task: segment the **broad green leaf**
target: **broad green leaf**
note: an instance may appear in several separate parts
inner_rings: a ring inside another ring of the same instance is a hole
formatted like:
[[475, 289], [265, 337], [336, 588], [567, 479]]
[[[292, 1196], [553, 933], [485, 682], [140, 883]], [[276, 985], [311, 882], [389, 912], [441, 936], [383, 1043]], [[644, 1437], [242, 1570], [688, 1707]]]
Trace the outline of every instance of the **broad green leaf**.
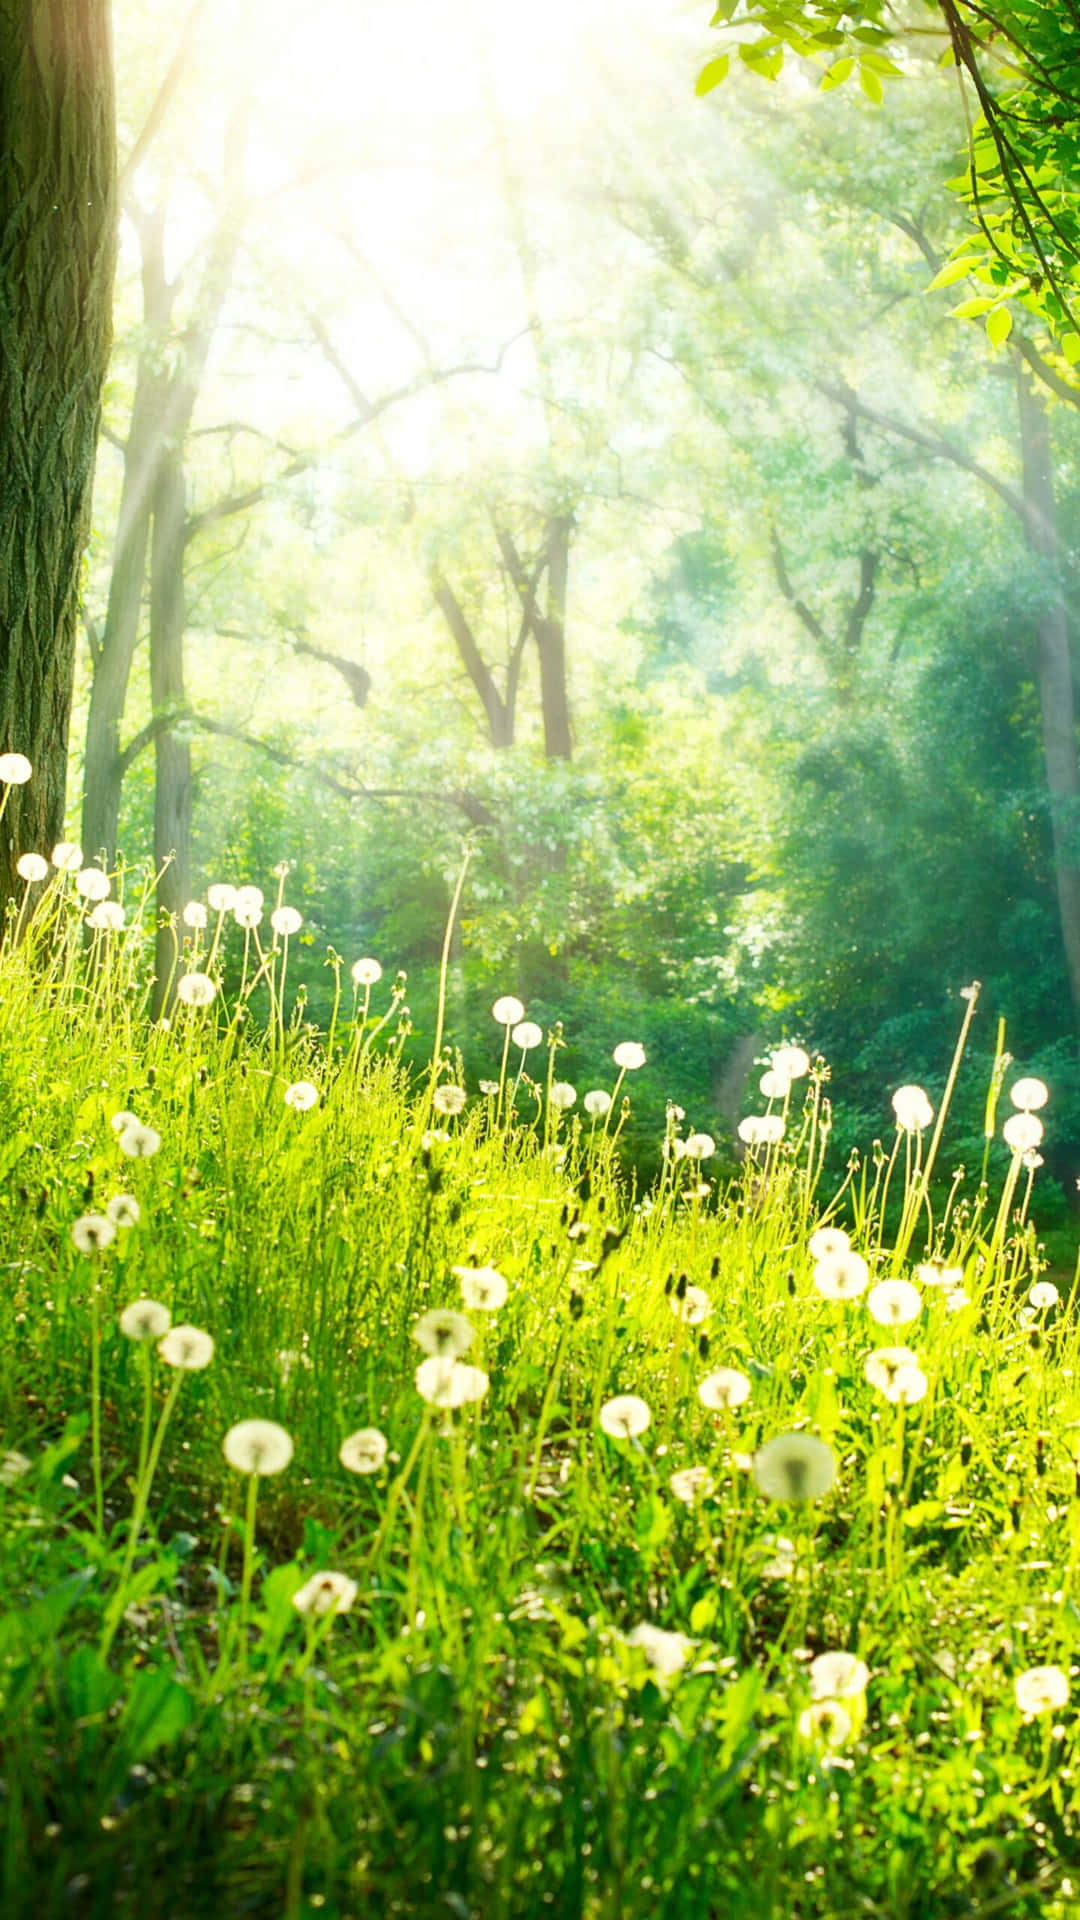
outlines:
[[726, 78], [730, 65], [730, 56], [726, 53], [708, 62], [698, 75], [695, 85], [695, 93], [699, 96], [704, 96]]
[[871, 71], [882, 77], [903, 77], [902, 70], [896, 63], [887, 56], [873, 51], [866, 51], [860, 56], [862, 67]]
[[932, 291], [949, 286], [964, 278], [971, 272], [974, 263], [971, 255], [949, 262], [937, 272], [927, 285], [925, 291]]
[[883, 100], [883, 91], [881, 82], [876, 73], [867, 70], [865, 66], [860, 65], [859, 80], [862, 90], [866, 96], [873, 104], [880, 105]]
[[1003, 344], [1011, 332], [1013, 323], [1012, 316], [1008, 308], [999, 307], [987, 315], [986, 326], [988, 337], [995, 346]]
[[844, 56], [833, 63], [826, 71], [822, 77], [821, 84], [821, 90], [826, 91], [831, 90], [840, 85], [850, 76], [854, 69], [855, 62], [852, 56]]
[[1063, 356], [1069, 365], [1073, 366], [1080, 362], [1080, 334], [1070, 333], [1065, 336], [1061, 343]]
[[188, 1691], [165, 1668], [140, 1671], [132, 1684], [120, 1723], [121, 1735], [126, 1752], [136, 1761], [178, 1738], [194, 1717], [194, 1704]]
[[963, 302], [950, 310], [950, 317], [961, 319], [978, 317], [990, 311], [998, 303], [991, 297], [977, 297]]

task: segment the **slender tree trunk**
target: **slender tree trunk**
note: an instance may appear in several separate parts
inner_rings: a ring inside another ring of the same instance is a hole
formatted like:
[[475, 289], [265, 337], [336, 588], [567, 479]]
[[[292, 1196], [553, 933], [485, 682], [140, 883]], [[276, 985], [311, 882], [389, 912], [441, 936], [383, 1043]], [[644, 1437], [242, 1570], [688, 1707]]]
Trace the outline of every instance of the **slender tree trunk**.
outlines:
[[154, 495], [150, 591], [151, 692], [154, 717], [166, 721], [155, 735], [156, 772], [154, 826], [154, 855], [159, 877], [157, 895], [159, 918], [155, 959], [154, 1016], [160, 1015], [171, 1003], [176, 939], [181, 913], [191, 891], [191, 753], [187, 739], [166, 722], [185, 706], [183, 642], [185, 623], [184, 559], [185, 549], [185, 486], [181, 455], [175, 451], [160, 462]]
[[109, 355], [116, 235], [115, 123], [108, 0], [0, 0], [0, 749], [24, 752], [34, 765], [34, 778], [12, 794], [0, 834], [0, 904], [15, 891], [14, 861], [23, 850], [48, 850], [62, 834], [80, 576], [87, 537], [102, 388]]
[[433, 596], [445, 619], [461, 660], [484, 709], [490, 743], [496, 749], [503, 749], [513, 745], [513, 704], [503, 700], [490, 669], [483, 657], [469, 621], [457, 597], [446, 581], [439, 576], [433, 576], [430, 583]]
[[1045, 561], [1038, 613], [1038, 653], [1037, 676], [1060, 926], [1069, 980], [1074, 1026], [1080, 1038], [1080, 771], [1078, 765], [1072, 663], [1057, 521], [1052, 445], [1045, 402], [1025, 366], [1017, 372], [1024, 479], [1025, 529], [1030, 548]]
[[573, 757], [566, 669], [566, 617], [569, 547], [573, 524], [573, 516], [563, 515], [552, 518], [548, 531], [547, 590], [546, 613], [533, 622], [539, 661], [541, 700], [546, 759], [569, 759]]

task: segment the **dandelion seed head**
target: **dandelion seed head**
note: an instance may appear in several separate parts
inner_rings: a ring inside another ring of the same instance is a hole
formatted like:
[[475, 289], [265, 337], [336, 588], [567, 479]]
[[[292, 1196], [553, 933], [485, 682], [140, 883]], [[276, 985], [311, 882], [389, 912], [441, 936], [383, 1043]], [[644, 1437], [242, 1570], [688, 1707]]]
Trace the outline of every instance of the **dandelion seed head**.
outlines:
[[791, 1078], [774, 1067], [765, 1071], [760, 1078], [759, 1087], [762, 1094], [767, 1100], [785, 1099], [790, 1092], [792, 1084]]
[[338, 1457], [342, 1465], [351, 1473], [370, 1474], [380, 1470], [386, 1458], [388, 1447], [387, 1437], [378, 1429], [370, 1427], [358, 1430], [346, 1437], [341, 1444]]
[[670, 1476], [669, 1486], [676, 1498], [688, 1505], [693, 1505], [710, 1497], [715, 1490], [715, 1479], [707, 1468], [699, 1464], [686, 1468], [679, 1469]]
[[159, 1150], [161, 1143], [161, 1136], [153, 1127], [129, 1119], [129, 1123], [118, 1133], [118, 1144], [122, 1152], [128, 1157], [137, 1158], [151, 1157]]
[[918, 1365], [918, 1355], [905, 1345], [876, 1348], [864, 1358], [864, 1374], [869, 1383], [884, 1392], [890, 1388], [896, 1374], [901, 1367]]
[[798, 1731], [801, 1738], [810, 1743], [823, 1745], [830, 1749], [843, 1747], [851, 1736], [853, 1723], [850, 1714], [841, 1701], [832, 1699], [816, 1700], [799, 1715]]
[[92, 1254], [103, 1250], [115, 1239], [116, 1227], [107, 1216], [96, 1213], [85, 1213], [72, 1224], [71, 1237], [78, 1251], [85, 1254]]
[[508, 1285], [503, 1275], [492, 1267], [471, 1268], [463, 1266], [453, 1266], [450, 1271], [460, 1281], [463, 1303], [466, 1309], [492, 1312], [500, 1310], [508, 1298]]
[[637, 1071], [646, 1064], [646, 1053], [644, 1047], [636, 1041], [625, 1041], [618, 1044], [613, 1051], [613, 1061], [622, 1071]]
[[543, 1031], [537, 1023], [532, 1021], [521, 1021], [513, 1028], [511, 1037], [514, 1045], [525, 1051], [534, 1049], [542, 1043], [543, 1037]]
[[270, 916], [270, 925], [275, 933], [288, 937], [298, 932], [303, 924], [302, 915], [293, 907], [284, 905], [273, 910]]
[[176, 996], [183, 1004], [197, 1008], [209, 1006], [216, 997], [217, 989], [215, 981], [206, 972], [194, 971], [182, 975], [176, 983]]
[[1031, 1287], [1028, 1294], [1028, 1299], [1032, 1307], [1041, 1310], [1056, 1306], [1060, 1299], [1059, 1289], [1052, 1281], [1037, 1281]]
[[836, 1458], [831, 1448], [824, 1442], [804, 1432], [790, 1432], [775, 1436], [764, 1443], [753, 1457], [753, 1476], [760, 1491], [768, 1498], [798, 1502], [821, 1498], [832, 1486], [836, 1472]]
[[432, 1097], [432, 1103], [435, 1110], [445, 1115], [457, 1115], [465, 1108], [467, 1097], [465, 1089], [452, 1083], [445, 1083], [435, 1088]]
[[1032, 1716], [1059, 1709], [1067, 1703], [1070, 1695], [1069, 1677], [1056, 1664], [1030, 1668], [1017, 1675], [1014, 1681], [1014, 1692], [1017, 1705], [1024, 1714]]
[[482, 1398], [488, 1389], [488, 1376], [480, 1369], [463, 1363], [452, 1354], [434, 1353], [418, 1365], [415, 1374], [416, 1388], [427, 1402], [444, 1410], [452, 1410], [471, 1401]]
[[901, 1086], [892, 1096], [892, 1105], [897, 1125], [903, 1132], [923, 1131], [932, 1124], [934, 1116], [933, 1108], [924, 1089], [916, 1085]]
[[209, 1365], [214, 1356], [215, 1344], [209, 1333], [190, 1325], [183, 1324], [171, 1328], [160, 1341], [158, 1347], [159, 1356], [166, 1364], [184, 1370], [201, 1370]]
[[575, 1103], [577, 1097], [576, 1090], [570, 1083], [563, 1081], [555, 1081], [551, 1085], [549, 1097], [551, 1106], [559, 1111], [569, 1111]]
[[739, 1123], [737, 1130], [739, 1138], [748, 1146], [777, 1145], [783, 1138], [785, 1129], [782, 1117], [778, 1115], [752, 1115], [744, 1117]]
[[216, 913], [223, 914], [234, 907], [237, 896], [237, 890], [230, 883], [214, 883], [207, 888], [207, 899], [210, 909]]
[[815, 1265], [813, 1277], [815, 1287], [825, 1298], [837, 1300], [851, 1300], [864, 1292], [869, 1282], [869, 1268], [863, 1257], [849, 1250], [823, 1257]]
[[301, 1080], [291, 1084], [284, 1091], [283, 1098], [286, 1105], [298, 1112], [308, 1111], [317, 1104], [319, 1097], [319, 1090], [312, 1082]]
[[182, 920], [187, 927], [194, 930], [202, 930], [206, 928], [208, 923], [208, 909], [201, 901], [190, 900], [185, 905], [182, 911]]
[[908, 1281], [899, 1279], [881, 1281], [873, 1287], [867, 1295], [866, 1306], [872, 1317], [882, 1325], [903, 1325], [915, 1320], [922, 1311], [922, 1300], [917, 1288]]
[[868, 1668], [860, 1658], [846, 1651], [828, 1651], [819, 1655], [810, 1663], [809, 1676], [812, 1700], [837, 1700], [857, 1697], [864, 1693], [870, 1677]]
[[351, 1610], [359, 1590], [356, 1582], [342, 1572], [326, 1571], [314, 1574], [292, 1595], [292, 1604], [304, 1618], [322, 1618], [329, 1614], [345, 1613]]
[[583, 1096], [583, 1105], [585, 1112], [594, 1118], [602, 1117], [609, 1112], [612, 1104], [611, 1095], [604, 1089], [591, 1089]]
[[228, 1430], [223, 1441], [223, 1451], [226, 1461], [239, 1472], [264, 1476], [276, 1474], [284, 1470], [293, 1458], [293, 1441], [288, 1432], [278, 1423], [260, 1418], [252, 1418], [237, 1423]]
[[377, 984], [382, 977], [383, 971], [381, 964], [375, 958], [366, 957], [356, 960], [351, 969], [351, 977], [355, 985], [366, 988]]
[[80, 896], [92, 902], [100, 902], [107, 899], [111, 890], [110, 881], [102, 869], [91, 865], [81, 869], [75, 876], [75, 887]]
[[413, 1328], [413, 1338], [425, 1353], [436, 1357], [454, 1359], [464, 1354], [473, 1342], [475, 1331], [463, 1314], [451, 1308], [434, 1308], [424, 1313]]
[[486, 1079], [481, 1079], [478, 1084], [480, 1093], [489, 1098], [497, 1095], [499, 1091], [499, 1082]]
[[744, 1403], [750, 1397], [751, 1385], [749, 1378], [738, 1369], [723, 1367], [713, 1371], [699, 1382], [698, 1398], [707, 1409], [714, 1411], [730, 1410]]
[[716, 1144], [713, 1137], [703, 1132], [689, 1134], [685, 1140], [684, 1149], [686, 1157], [699, 1162], [712, 1157], [716, 1150]]
[[32, 1461], [17, 1449], [9, 1449], [0, 1454], [0, 1486], [11, 1487], [31, 1469]]
[[492, 1016], [498, 1024], [512, 1028], [523, 1020], [525, 1010], [523, 1003], [514, 995], [505, 995], [496, 1000], [492, 1008]]
[[786, 1045], [772, 1051], [771, 1056], [771, 1069], [791, 1081], [805, 1077], [810, 1071], [810, 1059], [808, 1054], [803, 1048], [792, 1045]]
[[118, 932], [124, 928], [126, 916], [124, 907], [121, 903], [103, 899], [94, 906], [88, 916], [88, 925], [97, 932]]
[[146, 1343], [163, 1338], [169, 1332], [171, 1317], [169, 1309], [158, 1301], [148, 1298], [142, 1298], [133, 1302], [122, 1311], [118, 1321], [120, 1332], [127, 1338], [138, 1343]]
[[1009, 1097], [1015, 1108], [1031, 1113], [1045, 1106], [1049, 1097], [1049, 1090], [1045, 1082], [1038, 1078], [1031, 1076], [1018, 1079], [1011, 1088]]
[[60, 840], [53, 848], [51, 858], [53, 867], [63, 873], [77, 873], [82, 867], [83, 855], [81, 847], [77, 843]]
[[23, 754], [16, 752], [8, 752], [0, 755], [0, 781], [9, 786], [26, 784], [32, 776], [33, 769], [30, 760]]
[[138, 1127], [141, 1123], [135, 1114], [126, 1110], [122, 1110], [111, 1116], [110, 1125], [115, 1134], [120, 1134], [130, 1127]]
[[628, 1645], [637, 1647], [657, 1674], [666, 1680], [681, 1671], [693, 1649], [694, 1642], [681, 1633], [661, 1629], [651, 1623], [643, 1622], [633, 1628], [626, 1638]]
[[134, 1196], [125, 1193], [121, 1193], [109, 1198], [105, 1210], [106, 1216], [116, 1227], [126, 1229], [131, 1228], [138, 1224], [140, 1217], [140, 1208]]
[[16, 870], [20, 877], [30, 883], [40, 882], [46, 878], [49, 870], [48, 863], [42, 855], [34, 852], [27, 852], [18, 859]]
[[670, 1297], [670, 1304], [677, 1317], [688, 1325], [699, 1325], [706, 1319], [711, 1311], [711, 1302], [705, 1290], [697, 1286], [688, 1285], [681, 1298], [674, 1292]]
[[599, 1412], [599, 1423], [603, 1431], [613, 1438], [621, 1439], [637, 1437], [647, 1429], [651, 1422], [651, 1411], [647, 1403], [638, 1396], [630, 1394], [615, 1395], [603, 1404]]
[[850, 1251], [850, 1238], [844, 1230], [834, 1227], [819, 1227], [811, 1237], [808, 1243], [809, 1254], [816, 1260], [821, 1260], [842, 1257]]
[[1021, 1155], [1038, 1147], [1043, 1138], [1044, 1131], [1042, 1123], [1030, 1111], [1021, 1111], [1012, 1115], [1003, 1125], [1002, 1132], [1005, 1142], [1014, 1152]]

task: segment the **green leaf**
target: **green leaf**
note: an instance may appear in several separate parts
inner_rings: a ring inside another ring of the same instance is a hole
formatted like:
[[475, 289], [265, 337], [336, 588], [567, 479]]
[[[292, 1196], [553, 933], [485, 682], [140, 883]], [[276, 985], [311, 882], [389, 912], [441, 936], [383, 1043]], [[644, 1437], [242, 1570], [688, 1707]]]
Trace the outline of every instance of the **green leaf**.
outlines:
[[985, 297], [977, 297], [962, 302], [950, 311], [950, 317], [961, 319], [978, 317], [990, 311], [997, 304], [993, 298]]
[[902, 70], [895, 62], [885, 55], [867, 50], [861, 56], [861, 64], [864, 69], [868, 69], [881, 77], [903, 77]]
[[880, 79], [875, 73], [860, 64], [859, 80], [862, 90], [866, 96], [873, 104], [880, 105], [883, 100], [883, 91]]
[[700, 97], [708, 93], [726, 77], [730, 66], [730, 56], [726, 53], [708, 62], [698, 75], [695, 85], [695, 93]]
[[924, 290], [928, 292], [949, 286], [964, 278], [972, 271], [973, 259], [969, 254], [960, 259], [950, 261], [937, 272]]
[[165, 1668], [140, 1672], [132, 1684], [120, 1723], [121, 1734], [126, 1751], [135, 1760], [142, 1759], [163, 1745], [170, 1744], [190, 1723], [194, 1715], [194, 1704], [188, 1691]]
[[1013, 322], [1011, 312], [1005, 307], [998, 307], [987, 316], [986, 323], [987, 334], [993, 345], [999, 346], [1007, 340], [1012, 330]]
[[1068, 365], [1074, 366], [1080, 363], [1080, 334], [1074, 332], [1066, 335], [1062, 341], [1062, 353]]
[[821, 90], [826, 91], [831, 90], [840, 85], [850, 76], [854, 69], [855, 62], [852, 56], [844, 56], [833, 63], [822, 76], [821, 85]]

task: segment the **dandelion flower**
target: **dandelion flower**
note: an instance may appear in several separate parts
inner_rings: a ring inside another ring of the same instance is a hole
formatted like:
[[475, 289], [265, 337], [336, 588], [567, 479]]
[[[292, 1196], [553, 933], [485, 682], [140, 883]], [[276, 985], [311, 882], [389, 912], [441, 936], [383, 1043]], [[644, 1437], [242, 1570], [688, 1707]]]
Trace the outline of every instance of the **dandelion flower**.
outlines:
[[214, 883], [207, 889], [207, 898], [210, 909], [214, 912], [223, 914], [234, 907], [238, 891], [229, 883]]
[[303, 924], [302, 915], [293, 907], [284, 905], [275, 909], [270, 916], [270, 925], [275, 933], [288, 937], [298, 932]]
[[1028, 1669], [1016, 1676], [1014, 1682], [1014, 1691], [1017, 1704], [1023, 1713], [1032, 1716], [1062, 1708], [1068, 1701], [1070, 1694], [1069, 1680], [1061, 1668], [1055, 1665], [1046, 1665]]
[[1046, 1104], [1049, 1096], [1049, 1089], [1041, 1079], [1034, 1077], [1025, 1077], [1015, 1082], [1010, 1091], [1010, 1100], [1015, 1107], [1023, 1111], [1030, 1112], [1040, 1109]]
[[618, 1044], [613, 1051], [613, 1061], [622, 1071], [637, 1071], [646, 1064], [646, 1055], [644, 1047], [639, 1042], [625, 1041]]
[[811, 1695], [814, 1700], [855, 1698], [864, 1693], [870, 1677], [866, 1664], [858, 1657], [846, 1651], [829, 1651], [819, 1655], [810, 1663], [809, 1672]]
[[802, 1047], [786, 1045], [772, 1051], [771, 1066], [772, 1070], [783, 1075], [789, 1080], [795, 1080], [806, 1076], [810, 1069], [810, 1057]]
[[882, 1325], [903, 1325], [915, 1320], [922, 1311], [922, 1300], [917, 1288], [908, 1281], [898, 1279], [883, 1281], [874, 1286], [867, 1295], [866, 1306], [872, 1317]]
[[713, 1156], [716, 1150], [715, 1140], [709, 1134], [703, 1133], [691, 1133], [686, 1139], [684, 1145], [685, 1156], [699, 1162]]
[[71, 1229], [72, 1239], [78, 1251], [88, 1254], [101, 1251], [115, 1239], [116, 1227], [108, 1217], [95, 1213], [86, 1213], [74, 1222]]
[[332, 1571], [316, 1573], [292, 1595], [292, 1604], [304, 1618], [320, 1618], [328, 1615], [348, 1612], [354, 1604], [358, 1591], [357, 1583], [343, 1573]]
[[455, 1266], [450, 1270], [460, 1282], [464, 1307], [468, 1309], [491, 1312], [498, 1311], [505, 1303], [508, 1296], [507, 1280], [494, 1267], [471, 1268], [463, 1266]]
[[600, 1089], [589, 1090], [584, 1096], [583, 1105], [585, 1112], [594, 1118], [602, 1117], [608, 1113], [612, 1105], [611, 1096], [607, 1091]]
[[480, 1093], [487, 1097], [493, 1097], [497, 1095], [499, 1091], [499, 1082], [486, 1079], [481, 1079], [478, 1084]]
[[308, 1111], [315, 1106], [319, 1098], [318, 1088], [309, 1081], [302, 1080], [291, 1084], [285, 1091], [283, 1097], [285, 1104], [294, 1110], [300, 1112]]
[[226, 1461], [238, 1471], [263, 1476], [280, 1473], [288, 1466], [293, 1456], [293, 1441], [287, 1431], [277, 1423], [260, 1418], [252, 1418], [233, 1425], [224, 1436], [223, 1451]]
[[214, 1000], [217, 990], [216, 984], [212, 977], [203, 972], [196, 971], [183, 974], [176, 983], [177, 998], [184, 1004], [199, 1008], [208, 1006]]
[[748, 1146], [771, 1145], [778, 1144], [783, 1138], [785, 1129], [782, 1117], [778, 1115], [750, 1115], [740, 1121], [737, 1130], [739, 1138]]
[[11, 1487], [30, 1470], [32, 1463], [29, 1458], [16, 1449], [8, 1449], [0, 1457], [0, 1485]]
[[599, 1412], [599, 1423], [604, 1432], [615, 1438], [633, 1438], [644, 1432], [651, 1423], [651, 1411], [647, 1403], [635, 1394], [616, 1395], [604, 1403]]
[[638, 1625], [626, 1636], [627, 1644], [639, 1648], [656, 1673], [664, 1678], [671, 1678], [684, 1667], [693, 1647], [693, 1642], [680, 1632], [667, 1631], [647, 1622]]
[[1042, 1140], [1044, 1132], [1043, 1125], [1032, 1112], [1022, 1111], [1014, 1114], [1005, 1122], [1001, 1132], [1007, 1145], [1017, 1154], [1023, 1154], [1037, 1148]]
[[813, 1277], [816, 1288], [826, 1298], [837, 1300], [848, 1300], [859, 1296], [867, 1287], [869, 1280], [869, 1268], [863, 1257], [850, 1250], [821, 1258], [815, 1266]]
[[21, 785], [29, 782], [33, 771], [32, 764], [26, 756], [17, 752], [9, 752], [0, 755], [0, 781], [7, 785]]
[[570, 1083], [563, 1081], [556, 1081], [551, 1085], [549, 1098], [551, 1106], [560, 1111], [567, 1111], [573, 1107], [577, 1097], [576, 1090]]
[[535, 1049], [542, 1043], [543, 1035], [541, 1027], [533, 1021], [521, 1021], [513, 1028], [511, 1037], [514, 1044], [524, 1051]]
[[934, 1117], [934, 1110], [924, 1090], [917, 1085], [905, 1085], [898, 1089], [891, 1098], [897, 1126], [904, 1132], [923, 1131], [931, 1125]]
[[724, 1367], [713, 1371], [698, 1384], [698, 1396], [703, 1406], [713, 1411], [729, 1410], [745, 1402], [751, 1393], [751, 1383], [747, 1376], [737, 1369]]
[[670, 1304], [677, 1317], [688, 1325], [699, 1325], [706, 1319], [711, 1310], [711, 1303], [708, 1295], [701, 1287], [687, 1286], [681, 1298], [674, 1292], [670, 1298]]
[[512, 1028], [523, 1020], [525, 1010], [523, 1004], [516, 996], [506, 995], [497, 999], [492, 1008], [492, 1016], [498, 1024]]
[[182, 911], [182, 920], [187, 927], [194, 930], [204, 930], [208, 923], [208, 914], [207, 907], [199, 901], [192, 900], [186, 903]]
[[831, 1448], [824, 1442], [804, 1432], [791, 1432], [775, 1436], [764, 1444], [753, 1457], [752, 1471], [759, 1490], [768, 1498], [799, 1502], [822, 1497], [832, 1486], [836, 1471], [836, 1458]]
[[918, 1356], [909, 1347], [899, 1345], [877, 1348], [867, 1355], [864, 1361], [864, 1374], [869, 1383], [885, 1393], [890, 1389], [896, 1374], [901, 1367], [918, 1365]]
[[767, 1100], [784, 1099], [790, 1093], [792, 1082], [789, 1076], [775, 1068], [770, 1068], [760, 1078], [759, 1087], [762, 1094]]
[[130, 1195], [122, 1193], [111, 1197], [106, 1204], [106, 1216], [116, 1227], [128, 1229], [139, 1223], [140, 1211], [136, 1198]]
[[445, 1359], [457, 1359], [466, 1352], [474, 1339], [474, 1329], [462, 1313], [449, 1308], [435, 1308], [424, 1313], [413, 1328], [413, 1337], [425, 1353]]
[[928, 1389], [928, 1378], [915, 1361], [903, 1361], [894, 1367], [882, 1364], [879, 1376], [872, 1381], [891, 1404], [913, 1405], [924, 1398]]
[[1025, 1169], [1032, 1173], [1045, 1164], [1044, 1157], [1032, 1148], [1022, 1155], [1022, 1164]]
[[100, 868], [91, 865], [83, 868], [75, 875], [75, 890], [85, 899], [95, 902], [106, 900], [111, 889], [108, 877]]
[[135, 1114], [125, 1109], [116, 1113], [111, 1117], [110, 1125], [115, 1134], [120, 1134], [130, 1127], [138, 1127], [141, 1123]]
[[201, 1370], [209, 1365], [214, 1356], [215, 1344], [211, 1336], [202, 1330], [190, 1325], [180, 1325], [171, 1328], [159, 1343], [158, 1350], [159, 1356], [166, 1364], [184, 1370]]
[[382, 977], [383, 970], [381, 964], [374, 958], [367, 957], [356, 960], [351, 969], [351, 977], [355, 985], [367, 988], [377, 984]]
[[118, 1144], [121, 1150], [126, 1156], [134, 1158], [152, 1157], [159, 1149], [161, 1144], [160, 1134], [153, 1128], [137, 1121], [129, 1122], [118, 1135]]
[[693, 1505], [710, 1497], [715, 1489], [715, 1478], [705, 1466], [696, 1465], [687, 1468], [679, 1469], [670, 1476], [669, 1486], [676, 1498], [688, 1505]]
[[363, 1428], [349, 1435], [341, 1444], [338, 1457], [342, 1465], [351, 1473], [368, 1474], [379, 1471], [385, 1460], [388, 1449], [387, 1437], [377, 1428]]
[[845, 1255], [850, 1251], [850, 1238], [844, 1230], [833, 1227], [822, 1227], [817, 1229], [808, 1242], [808, 1249], [812, 1257], [816, 1260], [830, 1259]]
[[118, 1323], [121, 1332], [126, 1338], [139, 1343], [147, 1343], [153, 1340], [160, 1340], [169, 1332], [171, 1317], [169, 1309], [161, 1303], [149, 1298], [141, 1298], [132, 1303], [120, 1314]]
[[103, 899], [95, 905], [88, 916], [88, 923], [93, 930], [100, 932], [117, 932], [124, 928], [126, 916], [124, 907], [121, 903]]
[[1050, 1308], [1058, 1304], [1060, 1297], [1059, 1291], [1054, 1283], [1047, 1281], [1036, 1281], [1029, 1290], [1028, 1299], [1032, 1307], [1039, 1309], [1045, 1309]]
[[236, 890], [230, 905], [236, 925], [248, 930], [257, 928], [261, 923], [263, 915], [263, 894], [259, 888], [251, 886], [245, 886]]
[[435, 1088], [432, 1098], [432, 1104], [437, 1111], [446, 1115], [457, 1115], [465, 1108], [467, 1097], [465, 1089], [452, 1083], [446, 1083]]
[[416, 1388], [426, 1401], [444, 1410], [452, 1410], [468, 1402], [482, 1398], [488, 1389], [488, 1376], [481, 1369], [465, 1364], [452, 1355], [436, 1353], [419, 1364], [415, 1373]]
[[819, 1743], [831, 1748], [844, 1746], [852, 1734], [852, 1722], [850, 1714], [841, 1701], [830, 1698], [815, 1701], [801, 1713], [798, 1722], [798, 1733], [802, 1739], [815, 1744]]
[[74, 873], [81, 869], [83, 856], [81, 847], [76, 843], [61, 840], [53, 847], [51, 858], [52, 864], [59, 872]]
[[43, 856], [34, 852], [28, 852], [19, 857], [16, 868], [18, 875], [29, 883], [40, 882], [46, 878], [49, 870], [48, 863]]

